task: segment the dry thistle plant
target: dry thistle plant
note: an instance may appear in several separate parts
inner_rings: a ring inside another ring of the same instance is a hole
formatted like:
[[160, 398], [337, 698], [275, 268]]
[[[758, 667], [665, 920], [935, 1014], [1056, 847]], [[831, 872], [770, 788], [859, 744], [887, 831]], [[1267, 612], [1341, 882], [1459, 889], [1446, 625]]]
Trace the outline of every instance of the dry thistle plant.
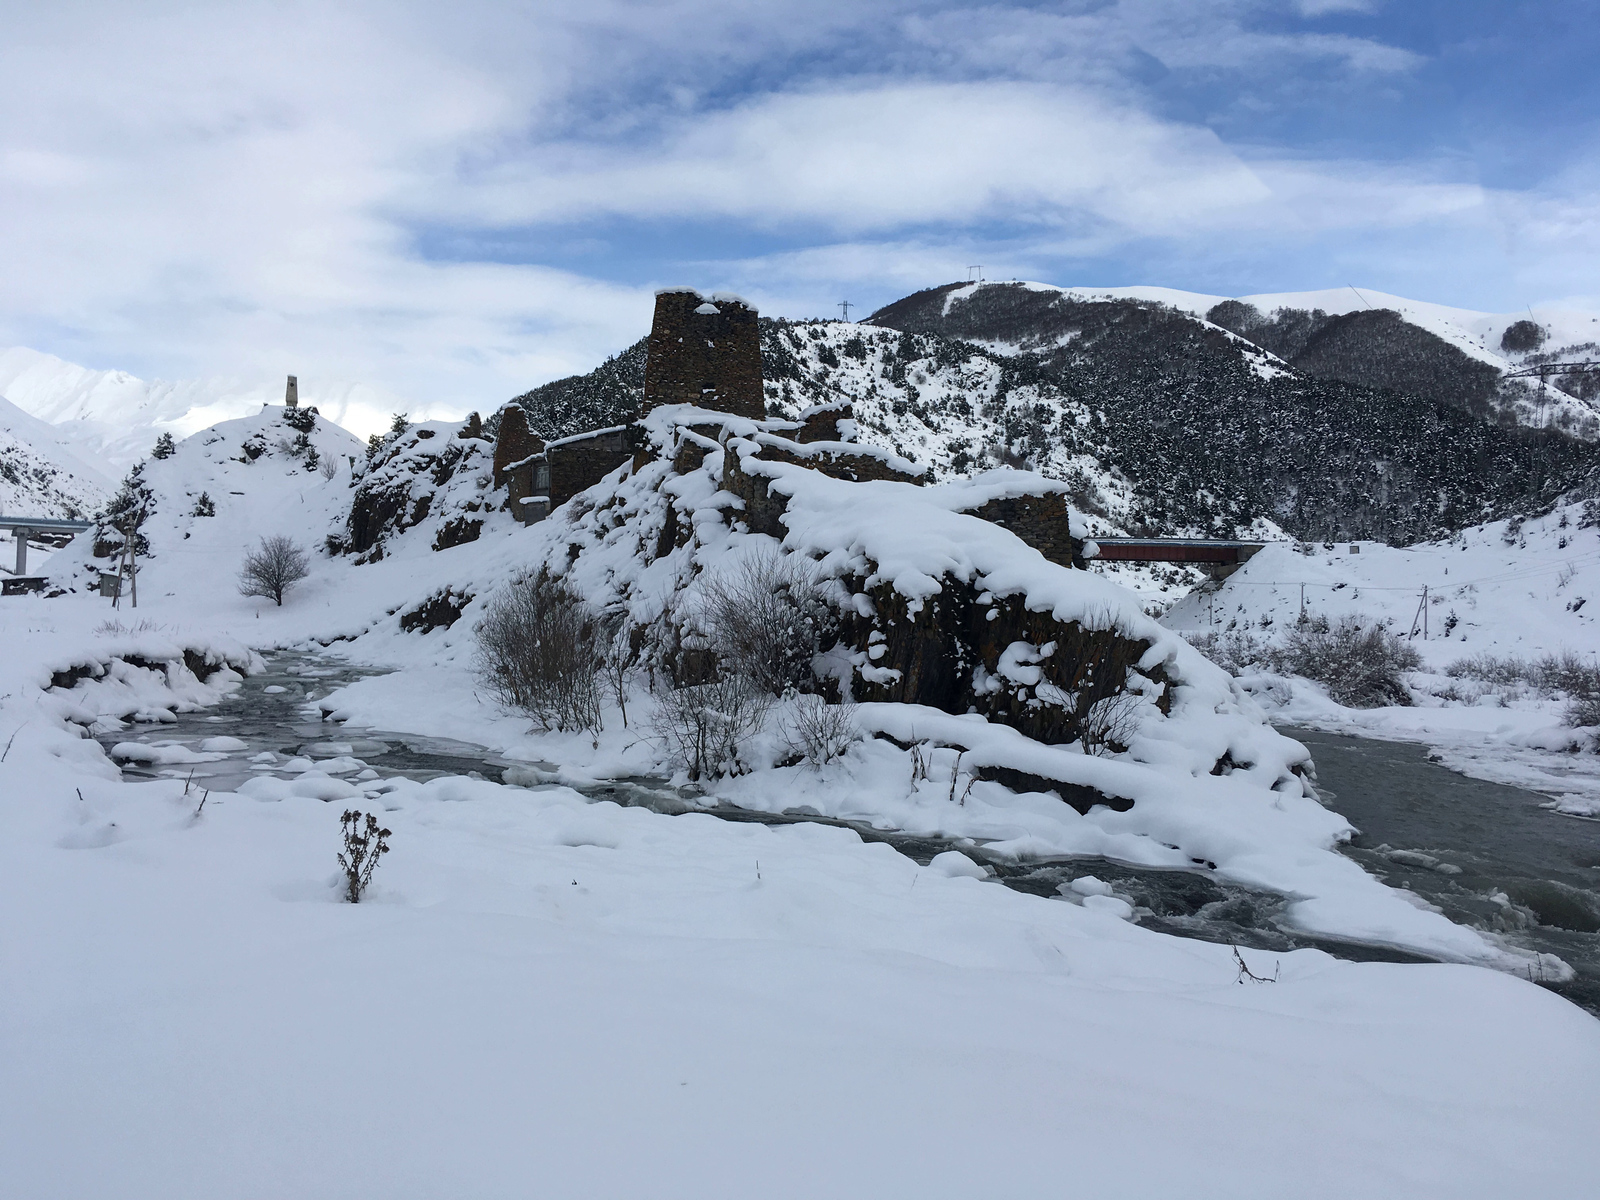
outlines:
[[352, 903], [358, 903], [369, 885], [381, 855], [389, 851], [387, 840], [392, 831], [379, 827], [376, 816], [346, 809], [341, 819], [344, 850], [336, 857], [346, 876], [346, 897]]

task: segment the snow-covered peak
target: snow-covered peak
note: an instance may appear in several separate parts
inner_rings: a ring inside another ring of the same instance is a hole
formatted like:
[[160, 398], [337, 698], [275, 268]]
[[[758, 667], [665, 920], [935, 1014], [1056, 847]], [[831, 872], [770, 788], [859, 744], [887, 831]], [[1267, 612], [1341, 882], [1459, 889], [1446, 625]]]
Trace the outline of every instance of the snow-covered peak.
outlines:
[[0, 514], [45, 517], [76, 518], [93, 511], [104, 502], [113, 486], [108, 469], [91, 455], [82, 453], [54, 427], [33, 417], [0, 396]]
[[[219, 376], [184, 380], [145, 380], [122, 370], [95, 370], [24, 347], [0, 348], [0, 393], [29, 415], [56, 427], [85, 459], [102, 461], [117, 474], [148, 454], [157, 437], [164, 432], [181, 439], [223, 421], [254, 415], [265, 404], [283, 403], [284, 376], [268, 379]], [[301, 404], [316, 407], [331, 420], [362, 435], [387, 428], [392, 414], [408, 407], [401, 399], [368, 384], [300, 377]]]

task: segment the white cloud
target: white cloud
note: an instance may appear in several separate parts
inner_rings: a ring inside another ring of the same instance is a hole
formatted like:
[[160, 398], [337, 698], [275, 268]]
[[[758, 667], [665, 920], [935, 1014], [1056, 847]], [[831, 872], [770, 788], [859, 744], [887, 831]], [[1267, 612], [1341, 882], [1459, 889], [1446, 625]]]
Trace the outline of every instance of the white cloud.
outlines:
[[[668, 125], [653, 144], [602, 146], [570, 142], [537, 147], [527, 158], [476, 178], [466, 198], [482, 221], [502, 225], [577, 220], [596, 215], [690, 219], [733, 217], [762, 227], [801, 222], [841, 231], [885, 230], [926, 223], [962, 223], [988, 219], [1111, 219], [1132, 224], [1173, 224], [1266, 195], [1253, 173], [1207, 129], [1175, 125], [1065, 89], [1040, 84], [890, 84], [761, 97], [724, 112], [688, 116]], [[444, 219], [463, 194], [452, 188], [428, 215]]]
[[[1593, 246], [1592, 207], [1492, 195], [1427, 167], [1309, 161], [1258, 147], [1242, 154], [1204, 126], [1157, 114], [1129, 72], [1142, 55], [1173, 70], [1287, 72], [1312, 61], [1351, 71], [1403, 71], [1415, 60], [1381, 42], [1306, 31], [1263, 34], [1252, 27], [1261, 0], [1134, 0], [1067, 10], [814, 0], [810, 3], [591, 0], [515, 7], [487, 4], [12, 5], [0, 51], [6, 118], [0, 129], [0, 243], [7, 247], [0, 343], [25, 342], [84, 362], [169, 377], [217, 373], [367, 380], [423, 408], [488, 407], [538, 380], [586, 368], [645, 331], [659, 261], [678, 259], [710, 286], [735, 285], [783, 312], [832, 301], [843, 283], [911, 290], [985, 260], [993, 274], [1043, 274], [1062, 261], [1161, 243], [1175, 258], [1230, 254], [1241, 238], [1280, 247], [1366, 231], [1459, 230], [1495, 245], [1497, 222], [1527, 222], [1520, 246]], [[666, 251], [643, 265], [607, 261], [611, 281], [581, 275], [578, 241], [614, 257], [604, 219], [638, 237], [681, 221], [728, 233], [729, 253]], [[440, 262], [418, 249], [430, 237], [514, 241], [517, 262]], [[1569, 255], [1546, 271], [1551, 291], [1574, 291], [1578, 269]]]

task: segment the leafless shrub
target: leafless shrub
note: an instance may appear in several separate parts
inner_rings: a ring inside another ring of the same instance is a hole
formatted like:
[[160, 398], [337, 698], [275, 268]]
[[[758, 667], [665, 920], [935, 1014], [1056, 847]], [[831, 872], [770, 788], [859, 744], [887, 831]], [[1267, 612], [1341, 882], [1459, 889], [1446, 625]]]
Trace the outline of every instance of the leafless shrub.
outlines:
[[1246, 630], [1229, 630], [1220, 632], [1187, 635], [1191, 644], [1209, 659], [1233, 675], [1239, 675], [1251, 668], [1267, 664], [1270, 657], [1269, 647]]
[[1141, 710], [1146, 702], [1140, 693], [1124, 690], [1103, 699], [1092, 705], [1079, 724], [1078, 730], [1085, 753], [1098, 756], [1109, 756], [1127, 751], [1141, 723]]
[[604, 658], [599, 621], [579, 596], [563, 581], [542, 568], [539, 573], [513, 583], [492, 600], [476, 629], [479, 678], [505, 707], [527, 713], [548, 730], [601, 729], [599, 666]]
[[125, 625], [119, 620], [114, 618], [98, 624], [93, 631], [98, 636], [116, 636], [154, 632], [160, 632], [166, 629], [164, 625], [149, 619], [142, 619], [130, 625]]
[[745, 676], [728, 675], [714, 682], [662, 692], [650, 724], [653, 736], [675, 763], [685, 768], [691, 779], [740, 774], [749, 769], [743, 755], [750, 741], [763, 728], [772, 702], [771, 696]]
[[1325, 618], [1314, 619], [1288, 631], [1285, 645], [1271, 655], [1275, 668], [1324, 683], [1334, 701], [1349, 707], [1374, 707], [1384, 705], [1409, 705], [1411, 701], [1402, 672], [1420, 667], [1421, 659], [1415, 648], [1377, 623], [1364, 628], [1354, 617], [1347, 616], [1331, 627]]
[[319, 469], [320, 473], [324, 479], [331, 480], [335, 477], [338, 471], [338, 462], [336, 458], [330, 455], [330, 456], [322, 460]]
[[632, 645], [633, 626], [624, 613], [613, 613], [602, 616], [597, 623], [597, 672], [603, 684], [617, 702], [624, 726], [628, 725], [626, 707], [628, 678], [634, 665], [635, 657]]
[[257, 549], [247, 552], [239, 578], [239, 590], [243, 596], [257, 596], [273, 599], [278, 606], [282, 606], [284, 594], [291, 585], [305, 578], [309, 573], [308, 555], [291, 539], [281, 534], [262, 538]]
[[1580, 728], [1588, 728], [1600, 726], [1600, 694], [1590, 693], [1576, 697], [1568, 704], [1565, 716], [1566, 723], [1570, 726]]
[[336, 858], [346, 877], [346, 898], [352, 903], [358, 903], [369, 885], [381, 855], [389, 852], [387, 841], [392, 831], [379, 827], [376, 816], [346, 809], [341, 818], [343, 850]]
[[854, 703], [828, 704], [821, 695], [797, 696], [784, 721], [784, 733], [788, 746], [813, 766], [820, 767], [843, 755], [851, 746], [862, 739], [855, 718]]
[[1524, 684], [1544, 694], [1563, 693], [1569, 696], [1600, 694], [1600, 666], [1570, 650], [1557, 654], [1548, 654], [1531, 659], [1482, 653], [1460, 659], [1448, 666], [1445, 673], [1451, 677], [1476, 679], [1500, 685]]
[[743, 675], [774, 697], [792, 688], [803, 690], [812, 685], [812, 658], [832, 640], [837, 627], [837, 615], [827, 601], [813, 565], [801, 556], [768, 550], [743, 557], [737, 564], [708, 579], [702, 589], [702, 614], [723, 674]]

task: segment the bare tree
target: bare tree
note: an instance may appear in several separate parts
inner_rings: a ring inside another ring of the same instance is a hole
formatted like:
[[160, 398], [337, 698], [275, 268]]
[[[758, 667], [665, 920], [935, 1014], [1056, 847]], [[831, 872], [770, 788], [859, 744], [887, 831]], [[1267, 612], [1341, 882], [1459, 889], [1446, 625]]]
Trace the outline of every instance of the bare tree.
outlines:
[[703, 588], [703, 616], [724, 673], [744, 676], [775, 697], [790, 688], [805, 688], [813, 681], [812, 659], [834, 636], [839, 618], [825, 597], [813, 563], [800, 556], [767, 550], [744, 557], [735, 566], [708, 579]]
[[607, 657], [600, 620], [565, 582], [542, 568], [537, 574], [516, 582], [495, 598], [476, 630], [479, 673], [485, 684], [507, 707], [523, 711], [551, 730], [601, 729], [601, 684], [599, 672]]
[[633, 627], [626, 613], [614, 612], [603, 615], [596, 623], [597, 673], [617, 702], [624, 727], [629, 724], [626, 710], [629, 675], [635, 660], [632, 641]]
[[309, 573], [309, 560], [306, 552], [287, 536], [276, 535], [262, 538], [258, 548], [247, 552], [239, 579], [239, 588], [242, 595], [272, 598], [278, 606], [282, 605], [285, 592], [293, 584], [305, 578]]

